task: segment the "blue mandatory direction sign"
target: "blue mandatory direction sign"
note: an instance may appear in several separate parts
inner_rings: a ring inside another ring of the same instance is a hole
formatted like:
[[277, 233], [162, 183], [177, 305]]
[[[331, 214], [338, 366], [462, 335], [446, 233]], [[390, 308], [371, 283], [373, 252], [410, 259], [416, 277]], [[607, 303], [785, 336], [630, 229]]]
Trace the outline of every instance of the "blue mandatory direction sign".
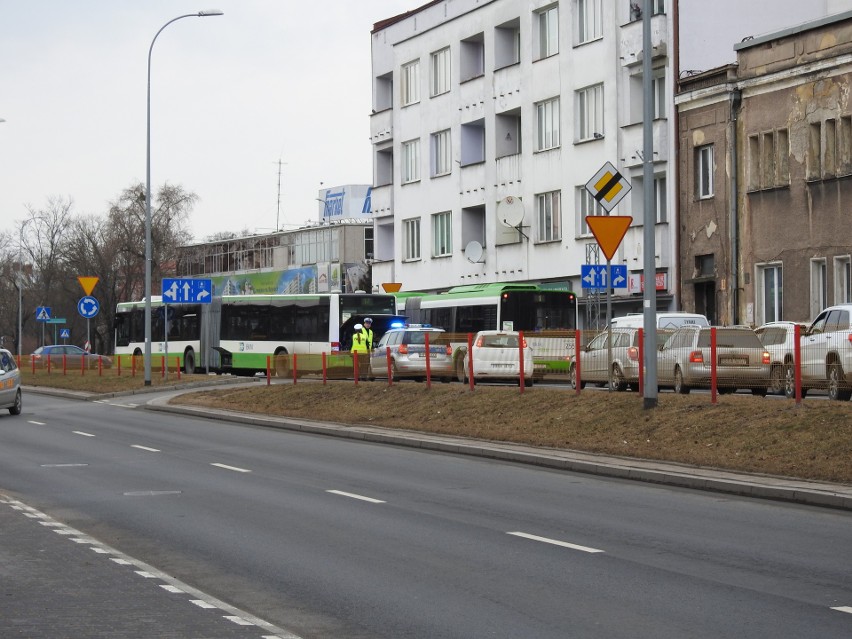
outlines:
[[78, 312], [83, 318], [90, 319], [96, 316], [99, 312], [99, 303], [96, 298], [87, 295], [81, 298], [78, 302], [77, 308]]
[[611, 265], [609, 274], [607, 274], [607, 265], [581, 265], [581, 280], [583, 289], [627, 288], [627, 269], [626, 265]]
[[164, 303], [196, 303], [209, 304], [212, 300], [212, 279], [207, 279], [164, 278], [162, 284], [162, 299]]

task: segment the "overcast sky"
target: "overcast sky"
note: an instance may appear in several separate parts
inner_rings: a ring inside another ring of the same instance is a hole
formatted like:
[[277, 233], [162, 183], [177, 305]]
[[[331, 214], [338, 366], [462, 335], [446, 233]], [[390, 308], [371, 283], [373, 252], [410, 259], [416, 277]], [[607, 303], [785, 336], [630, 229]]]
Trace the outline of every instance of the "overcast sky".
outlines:
[[[424, 0], [27, 0], [0, 0], [0, 118], [7, 120], [0, 124], [0, 230], [13, 231], [27, 214], [26, 205], [43, 209], [51, 196], [73, 199], [76, 214], [104, 215], [123, 189], [145, 180], [147, 59], [149, 45], [160, 27], [176, 16], [215, 8], [224, 11], [223, 17], [185, 18], [167, 27], [157, 39], [152, 56], [152, 189], [167, 181], [196, 193], [200, 199], [191, 217], [191, 229], [197, 241], [218, 231], [269, 231], [276, 227], [293, 228], [318, 217], [317, 191], [323, 186], [372, 183], [369, 113], [371, 109], [370, 33], [374, 23], [422, 5]], [[279, 214], [279, 160], [281, 181]]]

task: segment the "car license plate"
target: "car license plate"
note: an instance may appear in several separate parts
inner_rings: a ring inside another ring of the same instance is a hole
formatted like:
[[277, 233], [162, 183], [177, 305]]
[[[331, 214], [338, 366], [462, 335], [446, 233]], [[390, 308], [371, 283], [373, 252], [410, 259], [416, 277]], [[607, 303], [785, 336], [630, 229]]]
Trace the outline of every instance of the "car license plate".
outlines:
[[498, 369], [510, 368], [514, 365], [510, 363], [493, 363], [491, 364], [492, 368], [500, 368]]
[[748, 366], [748, 358], [744, 356], [739, 356], [737, 357], [720, 357], [720, 365], [735, 366]]

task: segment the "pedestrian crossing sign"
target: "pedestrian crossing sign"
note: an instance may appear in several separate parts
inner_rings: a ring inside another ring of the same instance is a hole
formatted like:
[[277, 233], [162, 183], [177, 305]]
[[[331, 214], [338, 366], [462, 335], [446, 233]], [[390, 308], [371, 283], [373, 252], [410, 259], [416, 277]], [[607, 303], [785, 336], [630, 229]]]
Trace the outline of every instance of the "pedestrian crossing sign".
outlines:
[[37, 307], [36, 312], [36, 320], [40, 322], [48, 322], [51, 318], [51, 307]]

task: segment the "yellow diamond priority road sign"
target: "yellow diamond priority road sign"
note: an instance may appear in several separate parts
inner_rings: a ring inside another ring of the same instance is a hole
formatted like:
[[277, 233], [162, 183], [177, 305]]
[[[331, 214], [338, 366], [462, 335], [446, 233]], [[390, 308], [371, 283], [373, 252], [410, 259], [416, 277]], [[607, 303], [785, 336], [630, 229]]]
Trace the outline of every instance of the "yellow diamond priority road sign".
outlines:
[[610, 162], [607, 162], [585, 186], [585, 187], [607, 212], [611, 212], [612, 210], [631, 189], [631, 185], [616, 169]]

